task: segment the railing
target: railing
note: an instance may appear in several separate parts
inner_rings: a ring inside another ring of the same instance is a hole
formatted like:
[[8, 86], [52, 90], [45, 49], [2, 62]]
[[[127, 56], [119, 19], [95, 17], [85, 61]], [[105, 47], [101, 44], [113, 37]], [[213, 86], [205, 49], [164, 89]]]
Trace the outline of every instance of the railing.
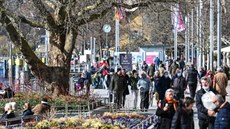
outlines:
[[155, 115], [152, 115], [150, 116], [146, 119], [140, 123], [130, 129], [146, 129], [154, 123]]
[[68, 104], [67, 104], [64, 106], [54, 106], [54, 107], [56, 110], [56, 114], [59, 115], [63, 115], [64, 118], [64, 116], [73, 115], [77, 115], [90, 116], [90, 112], [91, 110], [96, 108], [101, 105], [101, 101], [97, 101], [95, 102], [91, 102], [86, 105], [80, 105], [72, 106], [68, 106]]

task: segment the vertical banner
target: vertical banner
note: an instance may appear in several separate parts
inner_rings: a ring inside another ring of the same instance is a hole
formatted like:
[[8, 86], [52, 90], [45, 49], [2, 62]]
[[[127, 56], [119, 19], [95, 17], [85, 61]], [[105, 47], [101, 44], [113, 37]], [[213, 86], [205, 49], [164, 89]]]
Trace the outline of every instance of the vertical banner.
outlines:
[[153, 63], [154, 63], [154, 59], [159, 56], [159, 53], [157, 52], [146, 52], [146, 58], [145, 56], [146, 62], [148, 65], [149, 65]]
[[127, 70], [128, 71], [132, 71], [132, 54], [120, 54], [120, 64], [122, 67], [123, 68]]
[[175, 31], [175, 29], [179, 32], [183, 32], [181, 31], [185, 30], [185, 24], [183, 18], [182, 13], [180, 9], [180, 5], [179, 4], [175, 4], [172, 8], [172, 12], [171, 16], [173, 28], [173, 31]]

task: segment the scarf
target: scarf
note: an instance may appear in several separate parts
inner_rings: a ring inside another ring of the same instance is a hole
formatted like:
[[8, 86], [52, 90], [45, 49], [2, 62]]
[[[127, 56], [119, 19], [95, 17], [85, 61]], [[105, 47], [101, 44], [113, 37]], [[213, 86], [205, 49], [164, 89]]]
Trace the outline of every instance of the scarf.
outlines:
[[166, 103], [170, 104], [174, 104], [173, 105], [175, 112], [177, 109], [178, 104], [177, 106], [178, 101], [174, 99], [170, 100], [166, 98]]

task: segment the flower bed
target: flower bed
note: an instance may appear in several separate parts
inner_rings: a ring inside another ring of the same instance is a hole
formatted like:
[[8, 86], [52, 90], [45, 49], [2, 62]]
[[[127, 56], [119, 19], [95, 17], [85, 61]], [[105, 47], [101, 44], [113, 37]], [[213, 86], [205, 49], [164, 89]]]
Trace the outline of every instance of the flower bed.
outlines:
[[50, 128], [55, 129], [62, 128], [69, 129], [73, 128], [84, 129], [128, 129], [132, 128], [140, 123], [147, 118], [147, 117], [134, 112], [135, 113], [111, 113], [105, 112], [103, 116], [98, 116], [96, 115], [92, 117], [68, 117], [56, 119], [53, 119], [49, 121], [48, 120], [44, 120], [40, 122], [36, 123], [35, 122], [27, 123], [25, 126], [29, 128], [35, 127], [37, 129], [48, 129]]
[[[54, 99], [51, 97], [47, 95], [41, 95], [34, 93], [30, 93], [26, 92], [28, 93], [16, 93], [14, 97], [15, 98], [7, 99], [1, 99], [0, 102], [0, 109], [1, 107], [3, 111], [3, 109], [5, 104], [9, 102], [16, 102], [17, 104], [17, 108], [21, 109], [21, 111], [24, 104], [24, 103], [29, 102], [30, 102], [31, 105], [34, 106], [40, 102], [42, 98], [47, 98], [48, 101], [50, 105], [51, 105], [54, 107], [61, 107], [61, 106], [65, 107], [66, 105], [69, 107], [77, 107], [81, 106], [81, 107], [85, 105], [87, 107], [88, 104], [91, 109], [93, 109], [97, 107], [91, 105], [95, 103], [95, 99], [92, 97], [88, 98], [88, 97], [84, 95], [75, 97], [76, 96], [61, 96], [57, 97]], [[97, 106], [100, 106], [100, 104], [101, 103], [97, 102]]]

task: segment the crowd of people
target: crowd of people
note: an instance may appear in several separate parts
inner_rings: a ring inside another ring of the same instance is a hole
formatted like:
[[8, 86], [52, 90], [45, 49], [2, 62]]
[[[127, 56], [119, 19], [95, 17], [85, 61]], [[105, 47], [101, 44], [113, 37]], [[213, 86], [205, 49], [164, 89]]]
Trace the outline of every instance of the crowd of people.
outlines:
[[[163, 62], [156, 58], [153, 63], [149, 65], [144, 61], [138, 70], [138, 66], [130, 72], [121, 67], [109, 68], [103, 60], [101, 67], [93, 73], [88, 70], [88, 73], [93, 74], [92, 79], [85, 79], [88, 80], [92, 80], [92, 87], [98, 89], [108, 89], [110, 94], [110, 101], [115, 103], [118, 110], [125, 106], [126, 95], [132, 94], [133, 98], [133, 110], [140, 106], [140, 110], [144, 112], [148, 111], [150, 103], [154, 101], [152, 96], [155, 95], [155, 98], [157, 106], [156, 115], [160, 117], [160, 121], [157, 125], [158, 129], [194, 129], [193, 112], [193, 104], [195, 104], [197, 109], [200, 129], [212, 129], [214, 128], [219, 129], [220, 126], [226, 127], [230, 127], [230, 110], [228, 110], [229, 105], [226, 101], [226, 97], [227, 93], [226, 88], [228, 84], [229, 74], [229, 69], [226, 65], [223, 67], [217, 68], [216, 71], [207, 70], [203, 67], [198, 71], [194, 65], [186, 65], [183, 59], [172, 61], [168, 61], [167, 66]], [[205, 107], [202, 100], [202, 96], [209, 91], [211, 91], [217, 95], [213, 99], [217, 109], [210, 110]], [[140, 103], [137, 102], [140, 95]], [[200, 85], [200, 89], [196, 88]]]

